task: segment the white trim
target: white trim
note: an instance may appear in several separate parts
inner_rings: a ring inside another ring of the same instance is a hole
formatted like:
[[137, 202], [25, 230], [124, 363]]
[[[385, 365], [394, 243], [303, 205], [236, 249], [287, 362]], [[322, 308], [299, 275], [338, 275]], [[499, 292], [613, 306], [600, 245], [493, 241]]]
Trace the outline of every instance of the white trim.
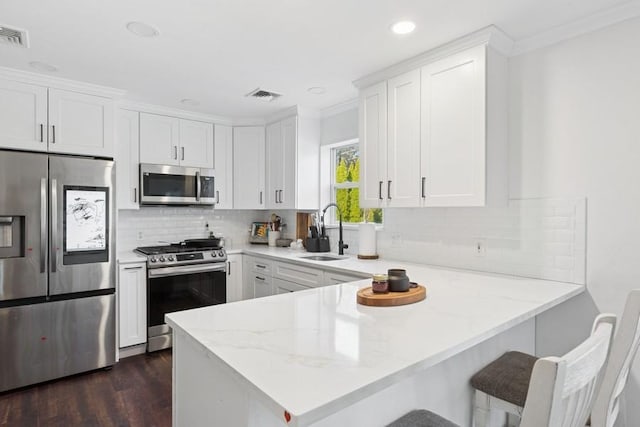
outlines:
[[413, 57], [361, 78], [352, 83], [358, 88], [364, 88], [412, 70], [417, 69], [427, 64], [467, 49], [484, 44], [488, 45], [501, 54], [507, 56], [510, 54], [514, 43], [512, 39], [501, 30], [495, 26], [489, 26], [482, 29], [462, 37]]
[[218, 124], [231, 125], [233, 121], [229, 118], [205, 114], [181, 109], [126, 100], [122, 100], [118, 103], [117, 107], [122, 109], [160, 115], [180, 118], [184, 119]]
[[515, 44], [512, 51], [512, 56], [517, 56], [538, 49], [552, 45], [568, 39], [592, 32], [611, 25], [640, 16], [640, 2], [636, 1], [632, 1], [603, 10], [584, 18], [562, 25], [532, 36], [518, 40]]
[[78, 92], [110, 98], [119, 98], [125, 95], [126, 91], [120, 89], [88, 83], [80, 82], [68, 79], [57, 77], [0, 66], [0, 78], [25, 83]]
[[281, 110], [268, 116], [264, 120], [264, 124], [269, 124], [277, 122], [290, 117], [297, 116], [302, 116], [306, 118], [320, 118], [321, 116], [318, 110], [297, 105]]
[[323, 119], [337, 115], [347, 111], [353, 110], [358, 108], [358, 98], [354, 98], [328, 107], [321, 110], [320, 114]]

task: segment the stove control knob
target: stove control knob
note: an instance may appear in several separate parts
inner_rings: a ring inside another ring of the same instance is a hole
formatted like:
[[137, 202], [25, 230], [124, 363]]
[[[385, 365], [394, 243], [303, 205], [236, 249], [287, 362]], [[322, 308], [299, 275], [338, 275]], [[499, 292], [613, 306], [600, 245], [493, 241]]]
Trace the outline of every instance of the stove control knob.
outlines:
[[223, 257], [224, 257], [225, 254], [224, 251], [220, 250], [219, 252], [218, 250], [218, 256]]
[[151, 263], [155, 263], [156, 262], [156, 258], [155, 257], [151, 257], [150, 260]]
[[165, 260], [166, 259], [162, 256], [160, 256], [159, 260], [160, 262], [164, 262]]
[[173, 261], [174, 259], [175, 258], [171, 255], [170, 254], [167, 258], [168, 261]]
[[211, 252], [211, 257], [213, 258], [217, 257], [217, 253], [215, 252]]

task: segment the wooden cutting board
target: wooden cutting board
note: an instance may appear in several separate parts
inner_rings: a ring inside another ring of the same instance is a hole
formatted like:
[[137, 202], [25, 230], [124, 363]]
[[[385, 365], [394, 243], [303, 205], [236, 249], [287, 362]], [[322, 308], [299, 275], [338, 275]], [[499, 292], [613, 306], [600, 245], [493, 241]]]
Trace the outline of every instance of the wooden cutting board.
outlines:
[[426, 297], [426, 288], [421, 285], [416, 286], [418, 287], [412, 288], [405, 292], [390, 292], [386, 294], [373, 293], [372, 288], [368, 287], [361, 289], [357, 292], [357, 302], [362, 305], [386, 307], [391, 306], [398, 306], [415, 303], [424, 300]]

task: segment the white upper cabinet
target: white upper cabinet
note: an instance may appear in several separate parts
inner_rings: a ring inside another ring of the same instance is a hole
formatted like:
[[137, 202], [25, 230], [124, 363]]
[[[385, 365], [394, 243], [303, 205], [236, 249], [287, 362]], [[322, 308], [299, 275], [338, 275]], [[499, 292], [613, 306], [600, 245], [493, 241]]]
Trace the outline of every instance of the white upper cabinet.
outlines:
[[391, 79], [387, 82], [388, 94], [388, 119], [387, 160], [386, 207], [412, 207], [418, 205], [419, 201], [420, 182], [417, 178], [420, 172], [420, 70], [414, 70]]
[[490, 47], [485, 41], [471, 48], [451, 49], [454, 53], [443, 57], [441, 52], [431, 57], [427, 56], [425, 65], [384, 81], [364, 87], [360, 92], [359, 103], [360, 116], [361, 182], [360, 203], [362, 207], [466, 207], [505, 204], [507, 196], [506, 122], [507, 118], [507, 67], [505, 57]]
[[48, 88], [42, 86], [0, 79], [0, 96], [2, 100], [0, 107], [0, 146], [8, 148], [109, 157], [113, 156], [114, 136], [113, 138], [114, 104], [112, 99], [73, 91]]
[[486, 132], [485, 123], [486, 85], [485, 46], [481, 45], [432, 63], [422, 68], [422, 111], [421, 178], [422, 183], [421, 196], [424, 200], [424, 206], [485, 206], [485, 148]]
[[233, 208], [233, 130], [231, 126], [219, 125], [214, 125], [214, 146], [215, 192], [216, 202], [215, 207], [221, 209], [229, 209]]
[[179, 165], [178, 149], [179, 149], [179, 118], [145, 113], [140, 113], [140, 162], [144, 163], [174, 165]]
[[139, 209], [139, 112], [119, 109], [116, 116], [116, 125], [117, 131], [115, 157], [116, 166], [117, 205], [118, 209]]
[[145, 163], [210, 168], [214, 167], [213, 148], [213, 125], [209, 123], [181, 119], [167, 116], [145, 113], [140, 113], [140, 162]]
[[265, 128], [261, 126], [233, 127], [233, 204], [235, 209], [262, 209], [266, 208], [265, 187]]
[[266, 126], [266, 207], [269, 209], [275, 209], [280, 205], [279, 196], [284, 192], [283, 188], [284, 180], [284, 170], [285, 166], [284, 159], [284, 142], [282, 132], [282, 125], [280, 121]]
[[47, 151], [48, 147], [47, 140], [47, 88], [40, 86], [5, 80], [0, 80], [0, 128], [0, 143], [1, 147], [28, 150]]
[[180, 165], [185, 165], [210, 169], [214, 168], [214, 142], [213, 133], [214, 131], [213, 124], [203, 122], [180, 119], [179, 124], [180, 146]]
[[382, 82], [360, 91], [359, 100], [359, 126], [361, 162], [360, 171], [360, 207], [381, 207], [386, 197], [383, 193], [383, 186], [387, 180], [387, 82]]
[[100, 156], [113, 156], [114, 105], [112, 99], [75, 92], [55, 89], [49, 89], [49, 151], [60, 153], [79, 153]]

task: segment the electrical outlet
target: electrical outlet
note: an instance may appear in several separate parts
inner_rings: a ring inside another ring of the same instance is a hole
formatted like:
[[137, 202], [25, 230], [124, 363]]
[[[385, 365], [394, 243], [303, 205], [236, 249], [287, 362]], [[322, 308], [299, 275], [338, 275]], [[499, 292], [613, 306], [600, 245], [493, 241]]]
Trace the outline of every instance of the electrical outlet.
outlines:
[[475, 250], [476, 256], [480, 257], [484, 257], [486, 253], [486, 240], [482, 239], [478, 239], [476, 242], [475, 246]]
[[391, 242], [392, 246], [401, 246], [402, 244], [402, 238], [400, 233], [393, 233], [391, 236]]
[[143, 233], [142, 231], [138, 231], [137, 235], [137, 239], [139, 240], [143, 240]]

